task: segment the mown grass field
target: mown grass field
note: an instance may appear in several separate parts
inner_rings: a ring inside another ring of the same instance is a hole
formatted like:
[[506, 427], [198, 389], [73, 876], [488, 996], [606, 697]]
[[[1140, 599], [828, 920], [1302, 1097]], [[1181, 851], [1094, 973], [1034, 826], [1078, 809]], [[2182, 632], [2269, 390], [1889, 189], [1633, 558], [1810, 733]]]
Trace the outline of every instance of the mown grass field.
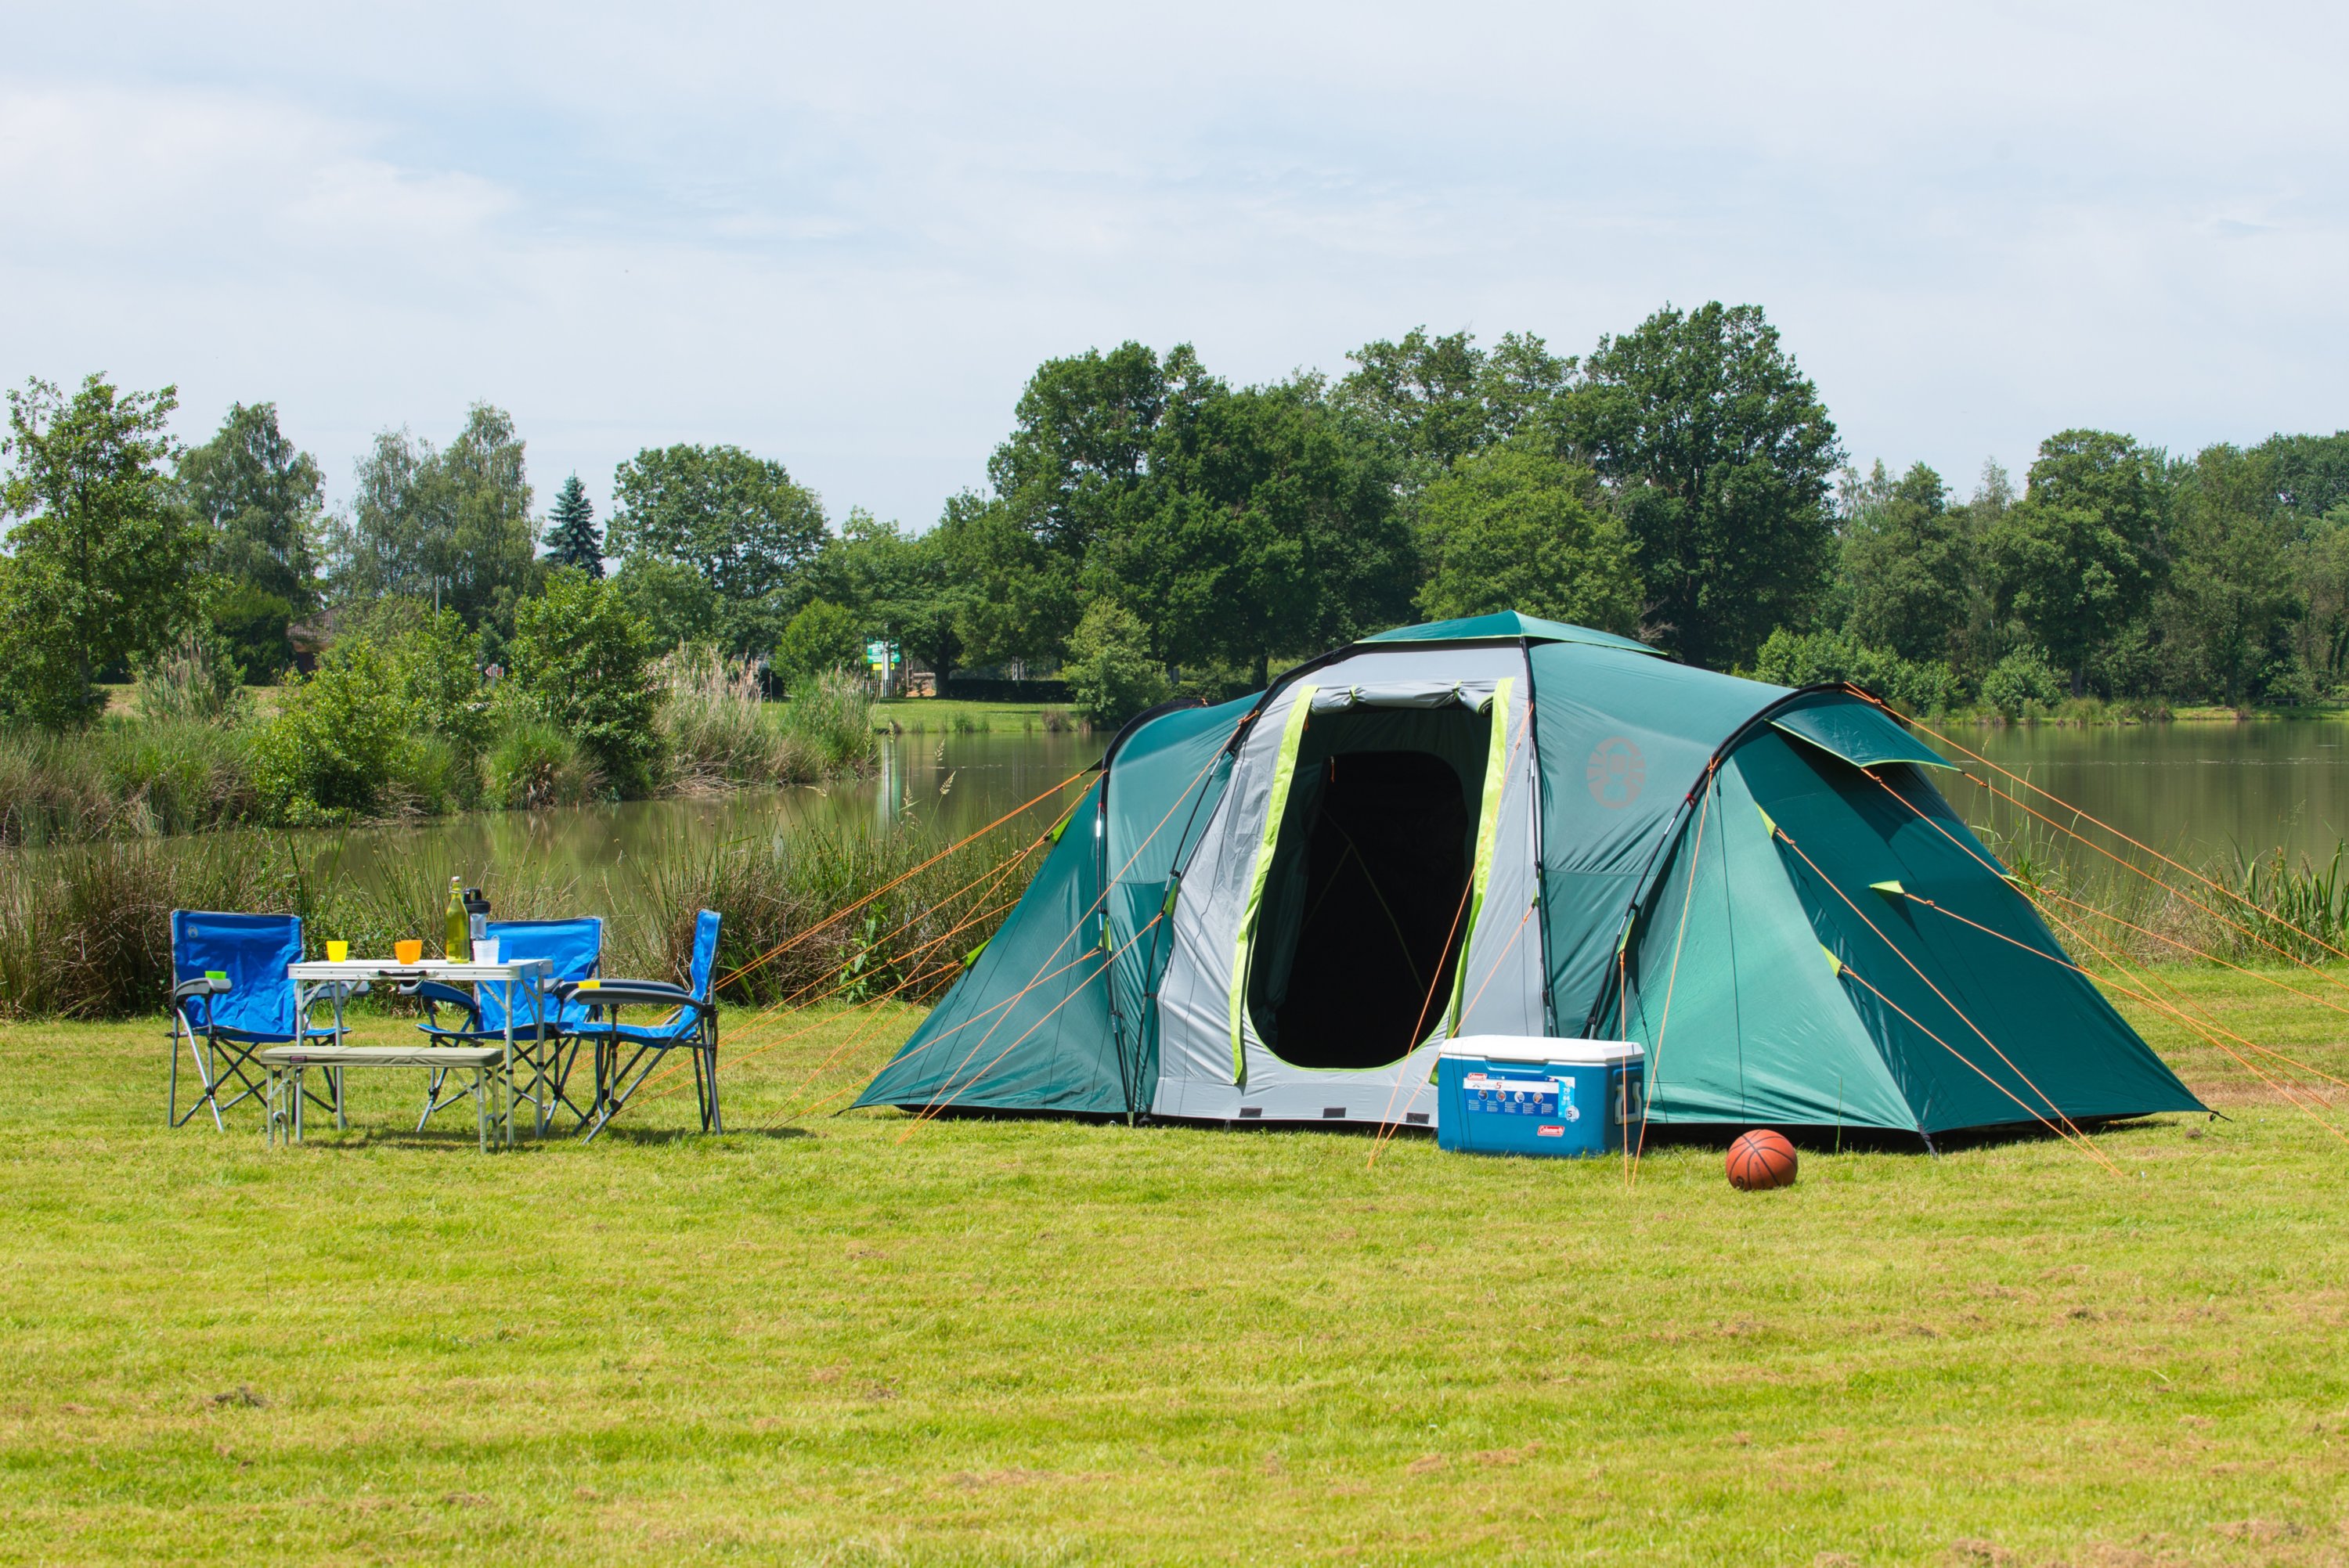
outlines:
[[[0, 1155], [0, 1560], [907, 1563], [2333, 1563], [2349, 1556], [2349, 1147], [2156, 1020], [2144, 1026], [2230, 1120], [2168, 1117], [2098, 1137], [2122, 1178], [2057, 1141], [1994, 1142], [1946, 1154], [1809, 1150], [1795, 1189], [1740, 1196], [1711, 1148], [1653, 1149], [1630, 1188], [1621, 1164], [1482, 1161], [1352, 1136], [905, 1119], [893, 1112], [784, 1117], [857, 1081], [912, 1022], [896, 1014], [823, 1066], [871, 1016], [728, 1021], [730, 1134], [680, 1137], [689, 1094], [649, 1104], [606, 1141], [477, 1154], [466, 1118], [410, 1135], [417, 1074], [354, 1078], [355, 1130], [271, 1151], [247, 1108], [229, 1133], [163, 1130], [160, 1024], [7, 1026]], [[2342, 1016], [2219, 971], [2174, 972], [2236, 1027], [2349, 1078]]]
[[924, 734], [1040, 734], [1052, 726], [1072, 731], [1078, 723], [1070, 706], [917, 697], [877, 701], [872, 707], [873, 721], [878, 729]]

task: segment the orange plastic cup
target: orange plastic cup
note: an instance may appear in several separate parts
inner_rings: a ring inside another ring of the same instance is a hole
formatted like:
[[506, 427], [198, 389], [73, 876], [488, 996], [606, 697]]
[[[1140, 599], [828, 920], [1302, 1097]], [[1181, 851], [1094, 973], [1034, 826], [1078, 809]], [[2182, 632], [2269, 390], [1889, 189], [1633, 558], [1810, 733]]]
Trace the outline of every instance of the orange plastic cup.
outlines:
[[423, 944], [420, 939], [400, 939], [394, 942], [394, 953], [396, 961], [402, 965], [414, 965], [419, 963], [422, 957]]

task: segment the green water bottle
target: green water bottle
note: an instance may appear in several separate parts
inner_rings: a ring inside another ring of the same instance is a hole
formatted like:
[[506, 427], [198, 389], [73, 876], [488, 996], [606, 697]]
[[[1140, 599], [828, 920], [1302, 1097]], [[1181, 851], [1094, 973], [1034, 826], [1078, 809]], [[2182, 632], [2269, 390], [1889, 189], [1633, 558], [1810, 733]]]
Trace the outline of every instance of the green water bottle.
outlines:
[[464, 963], [470, 959], [470, 921], [463, 899], [460, 878], [452, 876], [446, 915], [445, 957], [451, 963]]

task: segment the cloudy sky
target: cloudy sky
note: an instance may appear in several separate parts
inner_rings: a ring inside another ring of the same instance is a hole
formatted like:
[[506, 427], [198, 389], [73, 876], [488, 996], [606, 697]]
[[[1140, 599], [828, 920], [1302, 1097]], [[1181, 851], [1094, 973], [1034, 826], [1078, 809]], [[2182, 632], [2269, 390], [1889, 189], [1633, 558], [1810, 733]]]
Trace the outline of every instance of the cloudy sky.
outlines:
[[231, 400], [274, 399], [340, 499], [371, 432], [401, 425], [444, 440], [476, 398], [513, 411], [542, 498], [574, 469], [601, 501], [615, 463], [644, 445], [727, 440], [781, 459], [839, 515], [854, 504], [925, 527], [950, 491], [978, 484], [1025, 377], [1040, 358], [1123, 340], [1195, 343], [1210, 367], [1237, 381], [1272, 378], [1410, 328], [1532, 331], [1575, 353], [1667, 302], [1759, 302], [1822, 388], [1855, 459], [1926, 459], [1967, 488], [1987, 457], [2021, 470], [2041, 436], [2071, 424], [2118, 428], [2174, 448], [2349, 423], [2349, 97], [2338, 86], [2349, 16], [2340, 6], [1702, 5], [771, 7], [693, 5], [36, 5], [0, 0], [0, 377], [179, 385], [183, 438], [202, 438]]

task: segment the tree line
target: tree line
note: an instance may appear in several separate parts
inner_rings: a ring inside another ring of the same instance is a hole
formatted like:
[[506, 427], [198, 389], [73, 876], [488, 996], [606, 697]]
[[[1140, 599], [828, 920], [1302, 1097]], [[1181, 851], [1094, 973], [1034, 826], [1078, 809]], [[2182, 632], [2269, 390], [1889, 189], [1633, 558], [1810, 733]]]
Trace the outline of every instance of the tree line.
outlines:
[[1579, 356], [1556, 354], [1537, 335], [1410, 333], [1356, 349], [1345, 372], [1234, 386], [1182, 345], [1162, 354], [1134, 342], [1044, 362], [1025, 387], [985, 477], [918, 534], [855, 508], [838, 520], [778, 461], [722, 444], [647, 449], [616, 467], [603, 523], [575, 474], [538, 513], [520, 435], [506, 412], [480, 403], [444, 446], [401, 428], [375, 438], [343, 510], [328, 511], [320, 465], [284, 436], [274, 404], [237, 405], [201, 445], [172, 439], [173, 389], [129, 393], [94, 375], [71, 395], [38, 379], [9, 395], [6, 554], [0, 556], [0, 712], [52, 728], [87, 721], [98, 683], [192, 641], [254, 682], [283, 672], [299, 637], [330, 638], [399, 605], [454, 614], [495, 664], [557, 580], [584, 614], [609, 603], [655, 646], [708, 645], [793, 676], [860, 662], [867, 637], [889, 637], [937, 675], [1011, 663], [1065, 672], [1094, 711], [1112, 716], [1176, 689], [1216, 697], [1260, 685], [1284, 662], [1402, 622], [1513, 609], [1635, 635], [1689, 663], [1787, 680], [1860, 678], [1912, 707], [2049, 707], [2069, 699], [2296, 703], [2334, 696], [2349, 673], [2349, 436], [2284, 436], [2178, 457], [2111, 431], [2051, 434], [2018, 486], [1992, 464], [1964, 500], [1929, 467], [1852, 469], [1821, 396], [1755, 305], [1659, 311]]

